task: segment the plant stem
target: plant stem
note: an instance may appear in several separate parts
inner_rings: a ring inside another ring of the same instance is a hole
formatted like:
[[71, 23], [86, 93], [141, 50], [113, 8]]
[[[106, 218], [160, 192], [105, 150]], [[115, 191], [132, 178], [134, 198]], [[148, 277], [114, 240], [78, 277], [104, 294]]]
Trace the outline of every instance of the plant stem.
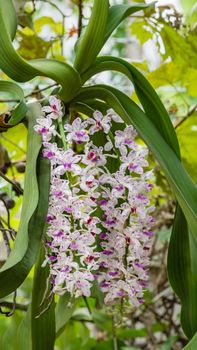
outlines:
[[63, 145], [64, 149], [67, 150], [68, 148], [67, 142], [65, 136], [64, 129], [63, 125], [62, 120], [58, 119], [58, 126], [61, 137], [61, 138]]

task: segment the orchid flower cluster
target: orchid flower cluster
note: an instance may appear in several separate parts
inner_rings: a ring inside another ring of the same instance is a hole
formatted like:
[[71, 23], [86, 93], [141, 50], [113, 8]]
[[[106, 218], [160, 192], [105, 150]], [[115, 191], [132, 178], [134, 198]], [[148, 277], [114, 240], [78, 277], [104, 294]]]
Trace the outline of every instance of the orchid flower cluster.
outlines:
[[[63, 125], [62, 119], [63, 115], [61, 103], [55, 96], [51, 96], [49, 100], [50, 106], [42, 107], [46, 117], [37, 119], [36, 131], [42, 135], [43, 145], [43, 155], [50, 160], [51, 168], [51, 181], [49, 209], [47, 219], [48, 227], [46, 245], [47, 256], [45, 262], [50, 265], [50, 273], [54, 293], [61, 295], [68, 291], [74, 297], [91, 296], [91, 288], [96, 282], [104, 294], [106, 304], [112, 305], [124, 298], [133, 306], [137, 306], [143, 302], [143, 292], [147, 285], [149, 258], [153, 234], [151, 230], [154, 220], [151, 215], [154, 209], [150, 202], [148, 195], [152, 188], [150, 181], [153, 171], [144, 171], [148, 164], [146, 159], [148, 152], [146, 148], [137, 144], [135, 140], [137, 133], [132, 126], [125, 126], [122, 120], [111, 108], [104, 117], [100, 111], [94, 111], [92, 118], [83, 119], [78, 116], [72, 123]], [[120, 130], [112, 131], [118, 124]], [[60, 136], [62, 140], [62, 147], [60, 147]], [[100, 140], [105, 140], [99, 145]]]

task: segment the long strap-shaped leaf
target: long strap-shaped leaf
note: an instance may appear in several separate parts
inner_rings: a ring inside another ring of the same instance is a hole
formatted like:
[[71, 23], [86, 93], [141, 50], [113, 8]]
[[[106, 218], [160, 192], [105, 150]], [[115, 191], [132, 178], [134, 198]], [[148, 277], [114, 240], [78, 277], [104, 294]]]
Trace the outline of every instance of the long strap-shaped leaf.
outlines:
[[77, 49], [75, 61], [74, 65], [77, 70], [82, 73], [88, 68], [89, 68], [96, 58], [101, 49], [103, 45], [106, 31], [106, 26], [108, 18], [109, 4], [109, 0], [94, 0], [94, 5], [92, 11], [91, 17], [85, 32], [79, 40], [77, 45]]
[[80, 77], [77, 71], [68, 64], [56, 60], [46, 59], [36, 59], [28, 62], [26, 61], [16, 53], [11, 40], [15, 31], [16, 23], [16, 15], [12, 0], [0, 0], [0, 68], [10, 77], [14, 80], [21, 82], [26, 82], [37, 76], [46, 76], [54, 80], [60, 84], [62, 88], [59, 94], [62, 100], [66, 102], [70, 101], [71, 98], [75, 96], [81, 85], [80, 81]]
[[[169, 278], [174, 290], [181, 300], [183, 306], [182, 309], [182, 325], [184, 330], [188, 337], [191, 337], [195, 332], [197, 328], [197, 321], [195, 315], [197, 315], [197, 306], [193, 298], [196, 292], [196, 274], [195, 269], [192, 269], [192, 264], [197, 260], [196, 255], [196, 251], [192, 254], [188, 244], [188, 250], [186, 254], [184, 245], [184, 241], [185, 239], [189, 240], [189, 233], [188, 226], [179, 225], [179, 220], [185, 220], [184, 215], [179, 206], [177, 206], [177, 210], [175, 216], [175, 220], [173, 226], [173, 244], [169, 244], [168, 263]], [[121, 59], [112, 57], [100, 57], [89, 70], [84, 73], [83, 80], [87, 80], [91, 75], [110, 68], [125, 74], [133, 83], [139, 99], [143, 106], [147, 116], [153, 123], [160, 133], [176, 153], [179, 158], [180, 156], [179, 147], [174, 129], [170, 120], [168, 114], [156, 93], [150, 84], [142, 74], [133, 66]], [[187, 270], [183, 267], [188, 264]], [[186, 255], [187, 255], [190, 257], [186, 261]]]
[[182, 302], [182, 306], [181, 321], [183, 329], [186, 335], [190, 338], [194, 335], [196, 331], [197, 319], [197, 270], [196, 266], [197, 260], [196, 254], [197, 250], [197, 242], [193, 239], [193, 235], [188, 235], [188, 227], [187, 222], [183, 214], [179, 208], [177, 208], [175, 219], [170, 242], [168, 258], [168, 273], [171, 284], [173, 288], [177, 293]]
[[82, 102], [92, 98], [97, 98], [108, 103], [110, 105], [119, 113], [127, 124], [133, 123], [141, 136], [152, 151], [156, 157], [165, 173], [172, 186], [172, 188], [182, 209], [185, 214], [196, 239], [197, 239], [197, 215], [196, 217], [197, 209], [197, 189], [176, 155], [157, 130], [151, 121], [146, 116], [142, 110], [129, 98], [118, 90], [109, 86], [101, 85], [96, 85], [98, 86], [83, 88], [81, 93], [76, 98], [73, 102], [81, 101]]
[[24, 281], [35, 261], [44, 228], [48, 207], [48, 199], [50, 176], [50, 168], [48, 162], [40, 155], [41, 143], [41, 137], [33, 129], [37, 117], [41, 115], [41, 109], [39, 103], [35, 103], [28, 106], [28, 127], [27, 156], [27, 160], [25, 180], [23, 205], [22, 210], [20, 224], [15, 243], [10, 255], [6, 262], [0, 270], [0, 299], [13, 291]]
[[24, 100], [24, 94], [22, 89], [16, 83], [12, 82], [4, 81], [0, 81], [0, 91], [12, 93], [13, 97], [19, 100], [19, 102], [16, 106], [12, 112], [12, 115], [10, 120], [9, 121], [9, 125], [14, 125], [19, 123], [25, 116], [27, 111], [27, 107]]
[[47, 285], [47, 281], [49, 276], [49, 266], [42, 267], [42, 264], [45, 258], [45, 254], [44, 247], [41, 247], [37, 263], [36, 262], [35, 268], [33, 286], [32, 297], [31, 310], [32, 346], [32, 350], [53, 350], [55, 341], [55, 304], [53, 299], [50, 304], [46, 297], [43, 302], [43, 297], [45, 293]]
[[92, 66], [82, 76], [82, 84], [86, 81], [91, 77], [96, 74], [105, 70], [114, 70], [122, 73], [128, 77], [130, 81], [134, 84], [136, 92], [142, 104], [147, 115], [152, 122], [159, 131], [166, 141], [172, 148], [178, 156], [180, 155], [178, 142], [175, 131], [168, 114], [164, 106], [155, 91], [150, 84], [142, 74], [133, 66], [129, 63], [122, 59], [114, 57], [108, 56], [103, 56], [98, 58]]
[[104, 43], [105, 43], [112, 33], [118, 26], [122, 21], [134, 13], [148, 8], [151, 6], [154, 6], [155, 2], [154, 2], [147, 4], [141, 3], [125, 4], [119, 5], [115, 5], [110, 7], [106, 30]]

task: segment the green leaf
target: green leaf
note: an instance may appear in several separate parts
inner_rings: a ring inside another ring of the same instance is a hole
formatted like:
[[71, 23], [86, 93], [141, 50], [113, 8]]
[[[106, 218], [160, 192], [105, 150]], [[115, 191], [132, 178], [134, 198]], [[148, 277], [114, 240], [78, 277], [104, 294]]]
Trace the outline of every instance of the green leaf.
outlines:
[[[176, 61], [177, 64], [187, 64], [189, 68], [190, 67], [197, 68], [196, 53], [195, 46], [194, 48], [189, 38], [189, 34], [187, 38], [183, 36], [177, 31], [170, 26], [166, 24], [163, 24], [163, 26], [160, 32], [161, 37], [165, 46], [165, 51], [164, 58], [168, 58], [170, 56], [173, 61]], [[196, 36], [194, 39], [196, 40]]]
[[19, 229], [17, 235], [12, 251], [6, 262], [0, 270], [0, 298], [9, 294], [15, 290], [24, 280], [28, 274], [34, 263], [37, 255], [43, 232], [48, 208], [48, 199], [50, 174], [48, 161], [42, 157], [40, 153], [41, 145], [41, 137], [34, 131], [33, 127], [36, 122], [36, 118], [41, 115], [40, 103], [33, 103], [28, 106], [28, 134], [27, 157], [23, 203]]
[[24, 99], [24, 94], [22, 89], [16, 83], [12, 82], [4, 81], [0, 81], [0, 91], [2, 92], [6, 92], [12, 95], [14, 99], [18, 99], [20, 101], [19, 102], [16, 106], [12, 112], [11, 117], [9, 121], [9, 125], [15, 125], [19, 123], [25, 116], [27, 111], [27, 108]]
[[168, 274], [170, 282], [174, 290], [179, 297], [181, 301], [182, 307], [181, 316], [182, 326], [185, 333], [190, 338], [195, 334], [197, 326], [197, 301], [196, 297], [197, 293], [197, 268], [196, 270], [197, 262], [197, 256], [196, 254], [197, 244], [192, 235], [188, 235], [187, 222], [178, 207], [174, 226], [172, 232], [169, 248], [168, 259]]
[[34, 21], [34, 28], [36, 32], [40, 33], [42, 29], [42, 27], [47, 25], [50, 29], [50, 33], [52, 30], [54, 33], [55, 34], [62, 35], [62, 22], [56, 22], [53, 17], [43, 16]]
[[177, 128], [177, 134], [181, 149], [182, 160], [185, 167], [196, 183], [197, 183], [197, 165], [196, 148], [197, 126], [197, 113], [194, 113], [194, 114], [190, 116], [178, 127]]
[[56, 332], [57, 338], [62, 332], [66, 324], [72, 316], [73, 313], [75, 308], [76, 303], [75, 301], [71, 299], [71, 297], [69, 293], [65, 293], [64, 295], [60, 297], [56, 307], [55, 313], [56, 315]]
[[184, 350], [196, 350], [197, 346], [197, 334], [196, 332], [194, 336], [189, 343], [182, 349]]
[[29, 305], [27, 312], [25, 316], [18, 327], [17, 332], [17, 348], [21, 350], [23, 350], [32, 349], [31, 334], [31, 308]]
[[37, 76], [46, 76], [54, 80], [61, 85], [61, 89], [59, 93], [60, 98], [66, 102], [70, 101], [74, 97], [81, 86], [80, 77], [77, 71], [69, 65], [65, 63], [56, 60], [48, 59], [37, 59], [27, 62], [20, 56], [16, 52], [11, 41], [11, 37], [14, 32], [15, 21], [13, 20], [16, 16], [15, 10], [13, 6], [12, 0], [8, 0], [5, 2], [4, 0], [0, 0], [0, 67], [8, 76], [14, 80], [21, 82], [25, 82], [30, 80]]
[[51, 302], [49, 302], [49, 295], [46, 294], [44, 301], [43, 300], [46, 290], [48, 282], [49, 274], [49, 266], [42, 267], [43, 262], [45, 258], [45, 252], [44, 247], [41, 247], [39, 257], [35, 267], [32, 296], [31, 311], [31, 315], [32, 339], [32, 350], [53, 350], [55, 341], [55, 305], [54, 301], [53, 296]]
[[131, 15], [141, 10], [145, 10], [146, 9], [154, 6], [155, 2], [153, 2], [148, 4], [140, 3], [132, 4], [115, 5], [110, 7], [109, 11], [109, 15], [108, 17], [104, 43], [105, 43], [112, 33], [118, 26], [122, 21]]
[[48, 41], [44, 40], [37, 35], [33, 30], [28, 27], [26, 27], [22, 29], [17, 31], [17, 37], [19, 41], [20, 44], [18, 49], [17, 50], [18, 53], [24, 58], [28, 60], [34, 59], [37, 58], [45, 58], [52, 44], [50, 41]]
[[89, 68], [96, 58], [102, 47], [104, 42], [104, 39], [108, 17], [109, 1], [107, 0], [94, 0], [94, 5], [92, 11], [91, 17], [85, 32], [80, 39], [78, 44], [74, 66], [80, 73], [82, 73]]
[[153, 32], [148, 25], [148, 23], [146, 19], [141, 20], [135, 21], [131, 24], [130, 28], [131, 30], [131, 34], [136, 36], [136, 37], [139, 41], [141, 45], [142, 45], [150, 39], [154, 38], [153, 37]]
[[8, 326], [5, 332], [0, 340], [1, 349], [8, 350], [14, 349], [19, 350], [21, 350], [20, 349], [16, 347], [16, 340], [17, 330], [22, 318], [22, 314], [18, 312], [15, 312], [15, 313], [12, 317]]
[[179, 64], [180, 65], [177, 64], [173, 61], [169, 62], [166, 62], [161, 65], [156, 69], [148, 74], [147, 78], [153, 85], [156, 88], [163, 86], [174, 84], [182, 80], [184, 72], [185, 72], [186, 66]]

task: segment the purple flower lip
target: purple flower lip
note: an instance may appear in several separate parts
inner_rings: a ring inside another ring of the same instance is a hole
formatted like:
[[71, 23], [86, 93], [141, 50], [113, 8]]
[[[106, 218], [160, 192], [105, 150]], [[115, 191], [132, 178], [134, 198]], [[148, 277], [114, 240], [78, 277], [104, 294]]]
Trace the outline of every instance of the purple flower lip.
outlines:
[[102, 129], [102, 125], [100, 121], [97, 120], [96, 123], [96, 127], [100, 129]]
[[87, 226], [88, 225], [93, 221], [93, 218], [91, 217], [89, 217], [86, 222]]
[[89, 256], [84, 260], [88, 263], [90, 263], [95, 260], [95, 257], [90, 255], [91, 256]]
[[127, 245], [129, 245], [131, 241], [130, 237], [125, 237], [125, 241]]
[[72, 250], [77, 250], [78, 248], [78, 246], [76, 242], [72, 242], [69, 246]]
[[65, 163], [63, 164], [64, 168], [65, 169], [70, 170], [72, 167], [72, 163]]
[[86, 181], [86, 183], [87, 187], [91, 188], [93, 185], [93, 181]]
[[84, 131], [76, 131], [75, 133], [76, 137], [80, 139], [81, 138], [83, 138], [86, 134], [86, 132]]
[[48, 128], [44, 127], [40, 129], [40, 133], [43, 134], [47, 133], [49, 130]]
[[104, 199], [103, 199], [99, 201], [99, 205], [104, 205], [108, 203], [108, 201]]
[[115, 186], [115, 188], [117, 191], [121, 191], [124, 190], [124, 186], [122, 185], [118, 185], [120, 186]]
[[93, 151], [90, 151], [88, 154], [87, 158], [89, 159], [87, 160], [90, 160], [94, 162], [97, 162], [98, 161], [98, 157], [96, 155]]
[[139, 281], [139, 283], [141, 286], [146, 288], [147, 286], [147, 282], [145, 281]]
[[154, 224], [155, 224], [156, 220], [153, 216], [149, 221], [149, 223]]
[[65, 266], [65, 267], [61, 269], [61, 272], [69, 272], [70, 271], [70, 267], [69, 266]]
[[132, 163], [130, 165], [129, 163], [128, 169], [131, 170], [135, 170], [137, 167], [138, 166]]
[[144, 269], [144, 268], [143, 264], [141, 264], [137, 262], [135, 262], [134, 265], [139, 268]]
[[108, 275], [114, 277], [112, 276], [117, 276], [118, 272], [116, 271], [110, 271], [108, 274]]
[[108, 256], [114, 253], [113, 252], [112, 250], [103, 250], [102, 254], [103, 252], [103, 254]]
[[136, 196], [138, 197], [137, 198], [141, 200], [146, 200], [148, 198], [144, 195], [140, 194]]
[[110, 286], [110, 284], [111, 283], [104, 281], [100, 283], [100, 287], [102, 288], [106, 288]]
[[155, 236], [153, 235], [155, 234], [151, 231], [144, 231], [143, 234], [149, 237]]
[[99, 236], [100, 239], [102, 240], [107, 238], [107, 234], [105, 233], [101, 233]]
[[151, 249], [148, 247], [143, 247], [143, 250], [148, 251]]
[[131, 207], [131, 213], [135, 214], [137, 210], [137, 208], [135, 207]]
[[62, 230], [58, 230], [60, 231], [56, 231], [58, 232], [53, 235], [56, 237], [60, 237], [64, 236], [64, 232]]
[[62, 191], [55, 191], [54, 194], [55, 197], [60, 198], [62, 195], [63, 194]]
[[133, 143], [134, 142], [130, 139], [125, 139], [124, 142], [125, 145], [129, 145]]
[[106, 225], [114, 225], [116, 223], [116, 219], [115, 218], [113, 219], [108, 219], [105, 221]]
[[52, 215], [47, 215], [47, 220], [46, 218], [47, 223], [49, 223], [55, 219], [56, 218]]
[[52, 106], [51, 104], [51, 108], [52, 108], [54, 112], [57, 112], [57, 107], [54, 103]]
[[143, 304], [145, 302], [144, 299], [138, 299], [139, 304]]
[[107, 263], [103, 261], [104, 262], [99, 263], [99, 265], [102, 269], [103, 266], [103, 268], [107, 268]]
[[72, 213], [72, 208], [70, 207], [65, 207], [64, 209], [68, 214]]
[[44, 153], [43, 151], [43, 155], [48, 158], [50, 159], [51, 158], [55, 156], [55, 153], [51, 151], [45, 151]]
[[119, 293], [118, 291], [116, 295], [119, 297], [124, 297], [126, 295], [124, 291], [119, 291]]
[[154, 187], [152, 184], [148, 184], [148, 188], [151, 189]]
[[52, 255], [52, 256], [49, 257], [49, 259], [52, 263], [53, 262], [57, 260], [57, 257]]

